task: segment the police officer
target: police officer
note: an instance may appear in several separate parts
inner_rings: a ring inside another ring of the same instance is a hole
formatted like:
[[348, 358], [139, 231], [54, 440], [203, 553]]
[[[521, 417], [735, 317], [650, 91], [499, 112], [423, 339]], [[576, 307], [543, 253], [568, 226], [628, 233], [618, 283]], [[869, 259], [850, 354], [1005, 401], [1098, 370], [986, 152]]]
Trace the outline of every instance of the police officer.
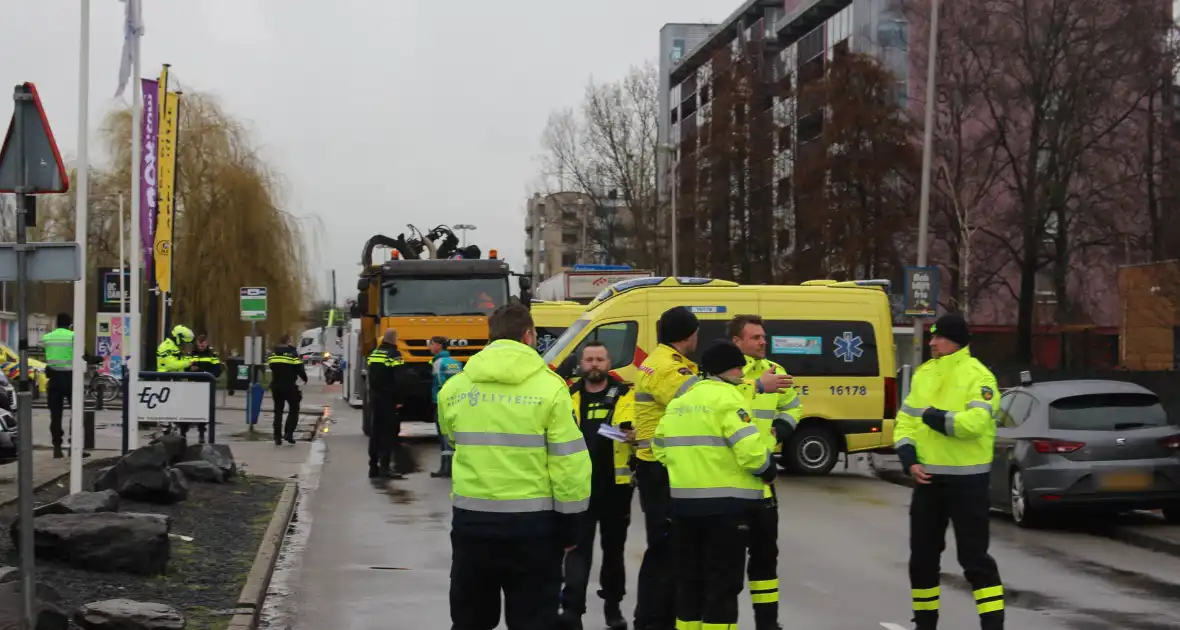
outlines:
[[528, 308], [512, 302], [496, 310], [489, 319], [491, 343], [467, 362], [464, 371], [447, 381], [438, 395], [441, 428], [456, 449], [453, 461], [453, 505], [450, 603], [452, 630], [490, 630], [499, 626], [502, 592], [507, 630], [552, 630], [558, 626], [563, 551], [576, 546], [582, 517], [589, 506], [592, 462], [575, 419], [571, 399], [564, 380], [551, 371], [534, 348], [536, 333]]
[[[296, 382], [299, 378], [305, 385], [308, 381], [304, 365], [296, 349], [291, 343], [292, 339], [290, 335], [283, 335], [266, 362], [272, 374], [270, 388], [275, 407], [275, 417], [273, 423], [274, 439], [275, 445], [281, 445], [284, 438], [290, 445], [295, 443], [294, 432], [297, 427], [301, 393]], [[288, 410], [285, 426], [283, 422], [284, 405]]]
[[369, 389], [367, 400], [371, 406], [371, 425], [369, 439], [369, 479], [383, 477], [397, 479], [404, 478], [399, 472], [391, 470], [390, 459], [396, 453], [401, 457], [396, 443], [400, 429], [398, 409], [402, 400], [402, 393], [411, 387], [408, 381], [409, 373], [397, 347], [397, 334], [393, 328], [384, 331], [382, 343], [368, 356], [368, 372], [367, 381]]
[[54, 458], [64, 458], [62, 446], [64, 436], [63, 423], [64, 406], [67, 399], [71, 399], [72, 393], [74, 350], [74, 340], [75, 336], [70, 315], [66, 313], [59, 313], [56, 317], [56, 328], [42, 336], [42, 345], [45, 351], [48, 398], [47, 403], [50, 413], [50, 428]]
[[[737, 315], [728, 323], [727, 332], [733, 342], [744, 353], [743, 387], [752, 398], [750, 409], [753, 421], [767, 447], [773, 451], [777, 445], [788, 441], [802, 413], [801, 399], [790, 383], [786, 370], [776, 363], [767, 359], [766, 335], [761, 317], [754, 315]], [[766, 484], [763, 500], [753, 505], [749, 515], [749, 554], [747, 574], [754, 611], [756, 630], [772, 630], [781, 629], [778, 619], [779, 585], [777, 573], [778, 555], [778, 501], [773, 484]], [[782, 377], [782, 390], [764, 390], [760, 378], [768, 373]]]
[[[447, 349], [448, 341], [446, 337], [440, 336], [435, 336], [430, 339], [428, 346], [432, 355], [432, 399], [435, 424], [438, 428], [438, 393], [445, 382], [462, 370], [462, 363], [452, 357]], [[439, 429], [440, 450], [440, 469], [430, 475], [435, 478], [447, 478], [451, 477], [452, 459], [453, 453], [448, 442]]]
[[160, 372], [180, 372], [188, 370], [192, 364], [191, 359], [185, 358], [181, 351], [182, 345], [191, 344], [194, 340], [193, 332], [185, 326], [177, 325], [172, 330], [168, 336], [158, 345], [156, 360], [157, 364], [156, 369]]
[[[211, 347], [206, 334], [201, 334], [196, 337], [194, 352], [189, 357], [191, 361], [189, 370], [204, 372], [216, 377], [220, 377], [222, 365], [216, 351]], [[192, 424], [197, 426], [199, 437], [199, 443], [205, 444], [206, 427], [205, 423], [180, 423], [180, 434], [186, 437]]]
[[670, 484], [673, 547], [676, 569], [676, 628], [729, 629], [738, 627], [738, 598], [743, 586], [747, 534], [743, 531], [751, 508], [763, 501], [766, 484], [772, 482], [776, 473], [769, 448], [752, 420], [747, 396], [740, 391], [746, 359], [735, 345], [723, 341], [708, 349], [702, 358], [702, 368], [711, 377], [690, 387], [687, 392], [669, 403], [653, 439], [654, 454], [667, 468]]
[[620, 608], [625, 592], [624, 549], [629, 525], [633, 492], [630, 462], [634, 449], [628, 441], [618, 441], [598, 434], [603, 425], [616, 429], [620, 440], [633, 433], [634, 407], [634, 390], [610, 375], [611, 361], [607, 347], [601, 341], [586, 342], [581, 351], [580, 378], [570, 389], [574, 411], [592, 459], [592, 485], [589, 513], [576, 548], [566, 555], [564, 573], [565, 584], [562, 594], [562, 627], [573, 630], [583, 629], [581, 618], [586, 613], [586, 596], [592, 561], [596, 526], [601, 529], [602, 558], [599, 595], [604, 601], [604, 616], [608, 630], [625, 630], [627, 625]]
[[962, 316], [950, 313], [939, 318], [931, 329], [932, 359], [921, 366], [913, 376], [911, 389], [896, 419], [895, 446], [904, 469], [916, 481], [910, 512], [910, 553], [909, 572], [916, 630], [935, 630], [939, 616], [940, 590], [940, 558], [944, 549], [947, 524], [953, 524], [959, 561], [973, 590], [982, 630], [1002, 630], [1004, 619], [1003, 587], [996, 563], [989, 553], [989, 482], [996, 427], [994, 417], [999, 402], [995, 376], [969, 353], [970, 331]]

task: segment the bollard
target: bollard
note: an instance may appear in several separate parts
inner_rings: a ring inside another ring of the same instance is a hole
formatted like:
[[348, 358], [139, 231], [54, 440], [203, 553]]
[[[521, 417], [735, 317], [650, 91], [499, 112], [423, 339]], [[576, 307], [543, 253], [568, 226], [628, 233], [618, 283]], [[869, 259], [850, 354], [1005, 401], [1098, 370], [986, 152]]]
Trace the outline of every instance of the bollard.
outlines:
[[84, 444], [83, 448], [87, 450], [91, 450], [95, 449], [95, 410], [84, 410]]

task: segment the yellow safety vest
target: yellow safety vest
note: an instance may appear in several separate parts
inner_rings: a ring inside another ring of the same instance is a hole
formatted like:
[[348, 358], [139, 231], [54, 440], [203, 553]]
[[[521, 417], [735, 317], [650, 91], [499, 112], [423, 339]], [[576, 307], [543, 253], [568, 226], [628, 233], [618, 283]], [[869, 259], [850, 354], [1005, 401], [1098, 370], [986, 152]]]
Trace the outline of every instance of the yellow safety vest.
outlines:
[[[994, 375], [964, 347], [953, 354], [927, 361], [914, 374], [910, 391], [898, 414], [894, 432], [895, 448], [911, 444], [916, 450], [919, 463], [932, 475], [969, 475], [990, 473], [993, 458], [996, 427], [995, 419], [999, 406], [998, 386]], [[948, 412], [940, 431], [927, 425], [922, 419], [923, 410], [931, 407]]]
[[192, 363], [191, 359], [183, 358], [177, 345], [170, 337], [159, 344], [157, 351], [157, 371], [162, 372], [179, 372], [187, 370]]
[[667, 467], [674, 510], [693, 513], [721, 513], [737, 511], [764, 497], [765, 484], [758, 476], [773, 465], [770, 452], [752, 421], [747, 398], [733, 385], [713, 377], [692, 385], [687, 392], [670, 402], [653, 438], [653, 450], [658, 460]]
[[[587, 417], [592, 419], [605, 420], [609, 418], [611, 425], [617, 427], [624, 422], [634, 422], [634, 388], [629, 388], [614, 402], [613, 406], [596, 405], [590, 406], [587, 410]], [[621, 442], [613, 442], [614, 479], [616, 484], [621, 485], [631, 484], [632, 478], [632, 472], [630, 466], [630, 459], [635, 450], [633, 445]], [[580, 428], [582, 421], [581, 414], [581, 388], [571, 388], [571, 401], [577, 422]], [[613, 383], [607, 387], [625, 387], [625, 385]]]

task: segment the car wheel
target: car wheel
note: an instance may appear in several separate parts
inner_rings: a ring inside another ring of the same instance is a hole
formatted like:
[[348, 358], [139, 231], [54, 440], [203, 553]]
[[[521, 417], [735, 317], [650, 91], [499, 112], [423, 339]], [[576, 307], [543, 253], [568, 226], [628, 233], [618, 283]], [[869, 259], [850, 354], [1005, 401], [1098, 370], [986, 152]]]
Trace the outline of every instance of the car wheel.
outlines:
[[818, 476], [828, 474], [837, 463], [839, 451], [838, 438], [824, 426], [810, 425], [799, 428], [792, 435], [788, 444], [784, 449], [783, 456], [788, 470], [801, 475]]
[[1016, 525], [1023, 528], [1036, 528], [1042, 523], [1041, 514], [1034, 508], [1029, 500], [1024, 478], [1022, 472], [1018, 470], [1014, 470], [1011, 475], [1009, 484], [1010, 512]]
[[1162, 510], [1165, 521], [1170, 524], [1180, 524], [1180, 505], [1164, 507]]

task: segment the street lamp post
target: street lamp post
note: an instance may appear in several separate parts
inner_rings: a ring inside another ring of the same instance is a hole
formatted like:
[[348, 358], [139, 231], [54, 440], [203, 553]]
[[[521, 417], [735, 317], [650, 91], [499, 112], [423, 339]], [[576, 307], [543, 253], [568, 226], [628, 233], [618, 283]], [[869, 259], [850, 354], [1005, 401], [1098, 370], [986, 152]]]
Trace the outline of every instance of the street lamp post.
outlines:
[[670, 154], [669, 167], [669, 183], [671, 190], [671, 211], [670, 230], [672, 265], [672, 276], [679, 276], [678, 271], [678, 237], [677, 214], [677, 193], [678, 185], [675, 166], [677, 147], [672, 144], [664, 144], [659, 147]]
[[475, 225], [469, 224], [457, 224], [452, 226], [452, 229], [461, 231], [462, 245], [464, 247], [466, 247], [466, 232], [469, 230], [473, 230], [477, 229]]
[[[936, 104], [936, 77], [939, 0], [932, 0], [931, 9], [926, 96], [925, 124], [920, 197], [917, 267], [926, 267], [928, 260], [928, 231], [932, 160], [934, 116]], [[912, 370], [916, 370], [922, 362], [923, 353], [924, 329], [919, 318], [914, 318]]]

